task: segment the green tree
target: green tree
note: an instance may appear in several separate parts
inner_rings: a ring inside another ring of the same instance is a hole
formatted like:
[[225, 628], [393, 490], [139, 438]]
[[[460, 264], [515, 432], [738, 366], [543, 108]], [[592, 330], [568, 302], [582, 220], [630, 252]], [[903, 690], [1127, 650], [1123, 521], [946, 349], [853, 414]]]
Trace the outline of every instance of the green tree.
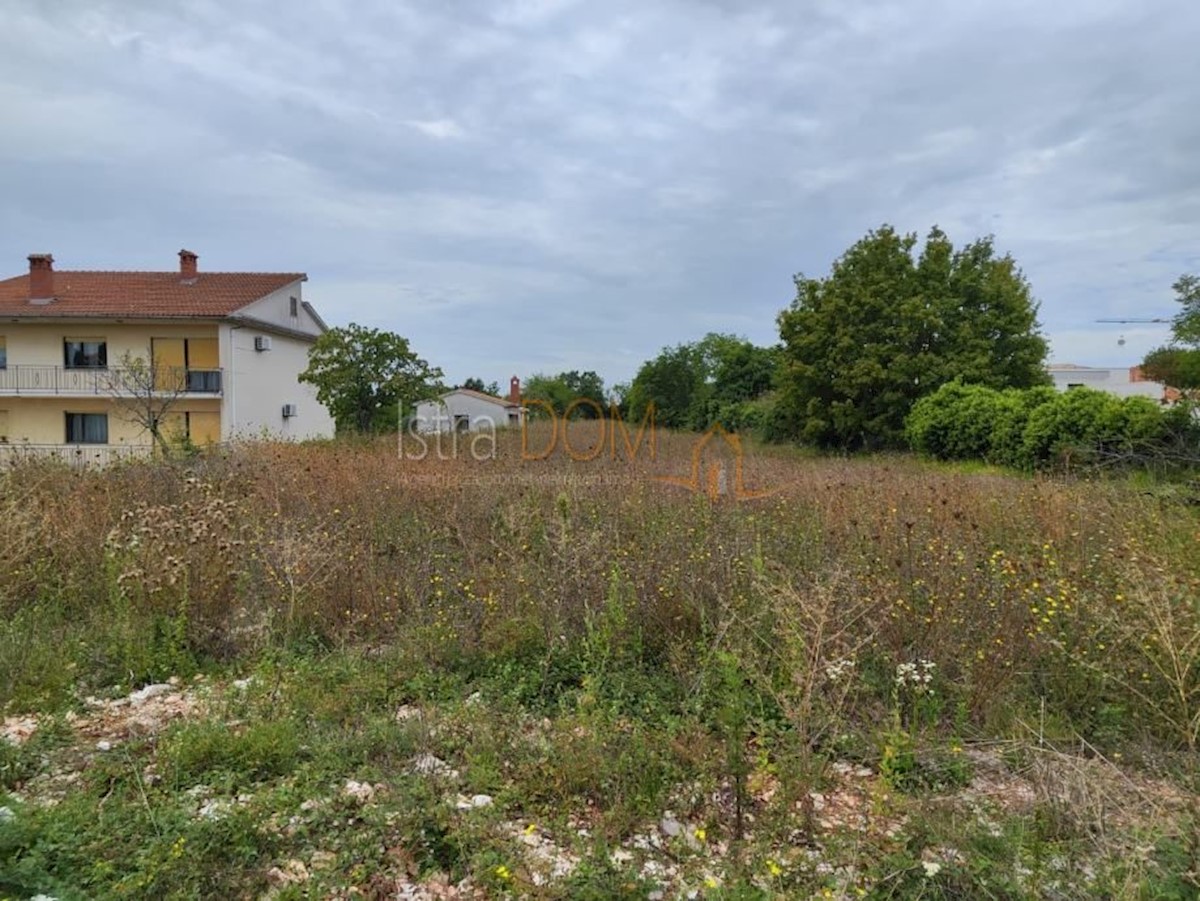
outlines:
[[463, 389], [471, 390], [483, 393], [487, 393], [485, 384], [482, 379], [471, 377], [463, 382], [459, 387]]
[[1182, 308], [1174, 318], [1172, 327], [1173, 343], [1151, 351], [1142, 363], [1142, 369], [1147, 376], [1184, 392], [1190, 398], [1195, 399], [1200, 392], [1200, 275], [1182, 275], [1172, 287]]
[[625, 399], [629, 409], [629, 416], [640, 422], [653, 404], [657, 423], [668, 428], [690, 428], [690, 411], [696, 395], [704, 384], [703, 366], [694, 345], [682, 344], [672, 348], [665, 348], [653, 359], [642, 364], [634, 378]]
[[758, 347], [747, 340], [734, 335], [711, 333], [699, 341], [662, 349], [658, 356], [642, 365], [624, 396], [629, 415], [640, 421], [650, 403], [654, 404], [657, 422], [669, 428], [703, 430], [717, 421], [732, 429], [742, 426], [747, 404], [761, 397], [771, 389], [778, 366], [778, 349]]
[[[539, 373], [530, 376], [523, 386], [522, 393], [525, 400], [536, 400], [551, 407], [557, 415], [562, 415], [576, 400], [585, 399], [592, 402], [602, 410], [608, 409], [602, 378], [593, 371], [580, 372], [575, 370], [551, 376]], [[589, 403], [579, 403], [572, 408], [572, 417], [595, 418], [598, 410]], [[531, 415], [546, 415], [546, 410], [536, 405], [531, 408]]]
[[990, 238], [980, 239], [956, 251], [941, 229], [932, 228], [918, 256], [916, 234], [903, 235], [886, 225], [866, 235], [834, 263], [830, 276], [818, 280], [796, 275], [797, 298], [778, 318], [783, 345], [774, 426], [786, 435], [829, 448], [849, 450], [901, 447], [904, 443], [904, 421], [915, 400], [953, 379], [998, 389], [1039, 385], [1049, 381], [1043, 368], [1046, 351], [1029, 285], [1010, 256], [997, 256]]
[[413, 353], [407, 340], [400, 335], [351, 323], [349, 326], [331, 329], [320, 336], [310, 350], [308, 367], [299, 379], [316, 387], [318, 399], [331, 411], [339, 432], [374, 433], [398, 428], [400, 411], [434, 395], [441, 389], [442, 372]]

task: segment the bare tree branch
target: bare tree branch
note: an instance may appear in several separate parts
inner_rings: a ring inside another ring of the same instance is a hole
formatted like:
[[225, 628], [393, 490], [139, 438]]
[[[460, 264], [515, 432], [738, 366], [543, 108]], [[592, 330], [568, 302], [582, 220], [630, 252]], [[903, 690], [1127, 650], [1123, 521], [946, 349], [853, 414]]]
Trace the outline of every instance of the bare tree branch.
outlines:
[[105, 391], [113, 400], [115, 406], [124, 419], [137, 425], [150, 434], [155, 447], [165, 456], [170, 454], [170, 445], [163, 432], [168, 417], [178, 400], [188, 389], [187, 372], [184, 367], [165, 366], [157, 356], [148, 360], [127, 352], [121, 358], [118, 367], [107, 370], [102, 382]]

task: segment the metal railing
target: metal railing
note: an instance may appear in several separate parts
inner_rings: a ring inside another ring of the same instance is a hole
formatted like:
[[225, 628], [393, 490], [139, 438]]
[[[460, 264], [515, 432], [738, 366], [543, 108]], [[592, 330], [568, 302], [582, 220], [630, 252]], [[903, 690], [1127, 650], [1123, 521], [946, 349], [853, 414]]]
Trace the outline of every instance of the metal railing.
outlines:
[[27, 461], [44, 460], [53, 460], [78, 468], [103, 467], [119, 462], [137, 459], [146, 459], [152, 456], [153, 449], [152, 445], [63, 444], [0, 443], [0, 467], [14, 465]]
[[[134, 393], [135, 379], [125, 377], [126, 371], [119, 368], [71, 368], [53, 365], [35, 365], [19, 364], [0, 368], [0, 395], [91, 395], [108, 396]], [[156, 384], [162, 393], [176, 393], [218, 395], [222, 394], [222, 369], [171, 368], [157, 370], [154, 374]]]

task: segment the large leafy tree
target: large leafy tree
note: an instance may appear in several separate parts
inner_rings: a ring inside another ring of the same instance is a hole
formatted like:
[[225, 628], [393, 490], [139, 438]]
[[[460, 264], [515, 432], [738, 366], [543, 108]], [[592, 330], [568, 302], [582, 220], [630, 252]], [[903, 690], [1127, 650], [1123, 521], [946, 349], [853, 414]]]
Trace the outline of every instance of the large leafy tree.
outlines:
[[1173, 343], [1150, 351], [1141, 366], [1147, 376], [1178, 389], [1193, 398], [1200, 394], [1200, 275], [1183, 275], [1172, 287], [1182, 308], [1172, 321]]
[[331, 411], [339, 432], [373, 433], [394, 430], [398, 427], [401, 409], [409, 409], [418, 402], [434, 395], [441, 387], [442, 372], [416, 355], [405, 338], [397, 334], [352, 323], [348, 326], [331, 329], [320, 336], [310, 350], [308, 367], [299, 379], [316, 386], [318, 399]]
[[[595, 372], [590, 370], [581, 372], [572, 370], [552, 376], [538, 373], [528, 378], [522, 389], [522, 396], [527, 400], [535, 400], [547, 405], [561, 416], [571, 406], [573, 417], [596, 418], [598, 408], [604, 411], [607, 407], [603, 379]], [[534, 414], [545, 413], [545, 409], [536, 405], [533, 409]], [[575, 401], [582, 399], [592, 402], [572, 405]]]
[[711, 333], [696, 342], [665, 348], [654, 358], [641, 365], [624, 398], [630, 416], [640, 421], [651, 403], [655, 407], [656, 422], [671, 428], [705, 429], [716, 421], [730, 428], [739, 426], [739, 407], [771, 390], [778, 363], [777, 349], [758, 347], [747, 340], [733, 335]]
[[829, 276], [819, 279], [796, 276], [796, 299], [778, 318], [783, 345], [775, 426], [784, 434], [828, 448], [851, 450], [904, 446], [904, 418], [917, 399], [952, 379], [999, 389], [1046, 384], [1044, 361], [1047, 347], [1037, 320], [1037, 308], [1028, 283], [1010, 255], [997, 256], [990, 238], [980, 239], [957, 250], [941, 230], [933, 227], [918, 254], [916, 234], [901, 234], [886, 225], [866, 235], [835, 262]]

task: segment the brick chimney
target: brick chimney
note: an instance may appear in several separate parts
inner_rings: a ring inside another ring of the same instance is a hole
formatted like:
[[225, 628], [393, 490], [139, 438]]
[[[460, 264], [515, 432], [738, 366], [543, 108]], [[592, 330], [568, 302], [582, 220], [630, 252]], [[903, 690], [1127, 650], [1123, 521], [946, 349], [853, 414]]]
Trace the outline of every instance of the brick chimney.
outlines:
[[49, 254], [30, 254], [28, 258], [30, 269], [29, 294], [29, 300], [33, 302], [46, 302], [54, 299], [54, 288], [53, 257]]
[[197, 253], [184, 249], [179, 252], [180, 264], [180, 273], [183, 280], [191, 280], [196, 278], [198, 273], [198, 258]]
[[510, 380], [509, 402], [513, 404], [519, 405], [521, 401], [520, 379], [515, 375]]

